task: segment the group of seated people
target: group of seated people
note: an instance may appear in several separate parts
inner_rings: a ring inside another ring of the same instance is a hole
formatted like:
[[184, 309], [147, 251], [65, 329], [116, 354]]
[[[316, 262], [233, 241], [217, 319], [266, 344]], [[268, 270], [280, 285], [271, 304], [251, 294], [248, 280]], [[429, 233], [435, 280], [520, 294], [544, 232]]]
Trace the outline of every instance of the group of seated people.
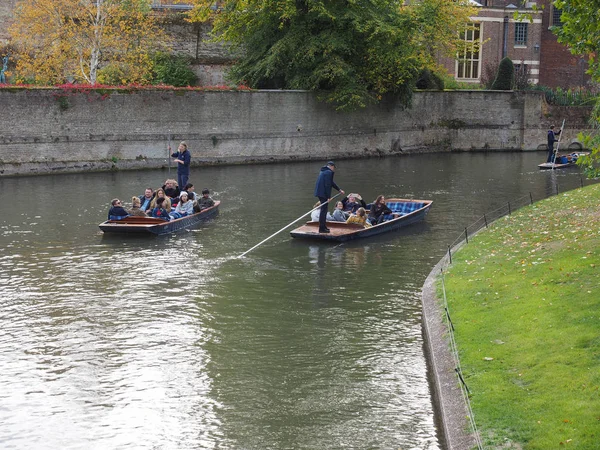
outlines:
[[[336, 203], [333, 213], [327, 213], [327, 221], [342, 222], [361, 225], [365, 227], [370, 227], [381, 223], [387, 220], [391, 220], [398, 217], [385, 203], [385, 197], [380, 194], [372, 204], [367, 205], [360, 195], [352, 193]], [[319, 221], [320, 209], [314, 209], [311, 214], [311, 221]], [[322, 203], [318, 202], [313, 206], [316, 208]]]
[[195, 193], [194, 185], [188, 182], [181, 190], [176, 180], [171, 179], [167, 179], [162, 187], [155, 190], [149, 187], [145, 189], [144, 194], [139, 196], [132, 196], [131, 209], [125, 209], [118, 198], [112, 199], [110, 209], [108, 213], [108, 220], [120, 220], [131, 216], [159, 218], [168, 221], [184, 217], [211, 207], [215, 204], [214, 200], [210, 197], [210, 193], [209, 189], [203, 189], [201, 197]]

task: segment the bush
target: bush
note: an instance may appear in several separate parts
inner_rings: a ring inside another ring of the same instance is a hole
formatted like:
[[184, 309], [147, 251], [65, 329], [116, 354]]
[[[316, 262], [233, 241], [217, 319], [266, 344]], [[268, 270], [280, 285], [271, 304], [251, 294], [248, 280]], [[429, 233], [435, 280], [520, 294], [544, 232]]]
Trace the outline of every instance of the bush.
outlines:
[[154, 55], [153, 60], [154, 64], [153, 73], [153, 84], [163, 84], [178, 87], [192, 86], [196, 83], [197, 77], [190, 67], [191, 58], [181, 55], [176, 55], [159, 52]]
[[127, 74], [119, 64], [109, 64], [104, 67], [98, 70], [97, 77], [97, 83], [104, 85], [118, 85], [127, 84]]
[[514, 74], [514, 67], [513, 63], [511, 59], [505, 56], [500, 62], [497, 74], [492, 87], [493, 90], [510, 90], [513, 88], [515, 75]]
[[570, 88], [566, 90], [559, 87], [555, 88], [539, 85], [529, 85], [526, 90], [531, 90], [540, 91], [544, 93], [547, 103], [560, 106], [593, 106], [595, 103], [600, 93], [600, 89], [596, 86], [591, 85], [586, 87], [580, 87]]
[[499, 63], [495, 62], [493, 63], [487, 63], [483, 68], [483, 72], [481, 76], [481, 82], [483, 86], [487, 89], [492, 89], [493, 84], [495, 80], [499, 67]]
[[420, 89], [443, 90], [444, 88], [444, 81], [442, 77], [434, 72], [428, 69], [424, 69], [421, 73], [416, 83], [416, 88]]

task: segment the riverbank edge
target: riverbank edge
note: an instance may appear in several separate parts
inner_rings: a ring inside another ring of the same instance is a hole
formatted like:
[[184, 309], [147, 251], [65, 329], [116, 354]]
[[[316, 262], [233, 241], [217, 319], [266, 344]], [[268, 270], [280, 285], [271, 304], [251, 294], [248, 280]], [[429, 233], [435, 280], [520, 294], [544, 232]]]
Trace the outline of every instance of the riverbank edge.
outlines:
[[[443, 268], [452, 263], [448, 253], [454, 255], [467, 243], [463, 240], [449, 250], [430, 272], [422, 287], [422, 324], [424, 340], [424, 352], [427, 364], [429, 384], [431, 388], [434, 411], [434, 420], [438, 430], [438, 436], [444, 448], [454, 450], [470, 450], [477, 447], [477, 441], [469, 420], [470, 414], [468, 410], [456, 371], [456, 363], [451, 351], [448, 327], [444, 322], [445, 310], [443, 299], [438, 298], [436, 285], [440, 278]], [[471, 237], [487, 230], [487, 226], [468, 235]], [[502, 216], [487, 224], [489, 225], [506, 216]], [[539, 200], [535, 203], [549, 199], [550, 196]], [[582, 185], [579, 189], [586, 187]]]
[[[447, 253], [435, 266], [426, 279], [422, 289], [422, 325], [424, 341], [424, 352], [427, 364], [429, 382], [431, 389], [435, 423], [438, 430], [438, 436], [444, 449], [467, 450], [476, 446], [475, 437], [469, 429], [470, 425], [468, 419], [469, 414], [455, 370], [456, 364], [450, 350], [450, 345], [447, 328], [443, 321], [444, 313], [444, 308], [437, 296], [436, 284], [442, 269], [448, 264], [449, 257]], [[458, 250], [464, 245], [464, 240], [449, 251], [453, 253]]]
[[[462, 390], [455, 371], [456, 365], [452, 355], [448, 335], [448, 326], [444, 323], [445, 311], [445, 299], [438, 298], [436, 285], [439, 281], [443, 268], [452, 264], [448, 253], [453, 255], [468, 243], [464, 240], [455, 246], [437, 263], [428, 276], [422, 288], [422, 320], [425, 354], [428, 371], [428, 378], [431, 389], [435, 423], [438, 428], [438, 436], [444, 448], [454, 450], [471, 450], [478, 447], [476, 436], [469, 421], [469, 414]], [[558, 193], [540, 199], [526, 207], [531, 207], [536, 204], [554, 198]], [[597, 180], [593, 180], [592, 184], [582, 185], [572, 191], [580, 191], [594, 185], [598, 185]], [[468, 235], [471, 237], [488, 230], [487, 226]], [[503, 215], [487, 225], [507, 217]]]

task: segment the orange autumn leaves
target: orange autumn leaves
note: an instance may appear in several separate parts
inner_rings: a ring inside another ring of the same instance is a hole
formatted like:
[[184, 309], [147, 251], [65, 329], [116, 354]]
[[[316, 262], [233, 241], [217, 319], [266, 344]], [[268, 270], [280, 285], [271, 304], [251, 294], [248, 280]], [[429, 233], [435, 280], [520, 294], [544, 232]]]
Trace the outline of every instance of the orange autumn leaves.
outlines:
[[148, 0], [21, 0], [16, 4], [15, 21], [10, 30], [12, 41], [17, 49], [16, 82], [53, 85], [69, 82], [94, 84], [98, 83], [145, 84], [151, 79], [152, 62], [151, 54], [165, 45], [167, 39], [158, 24], [156, 14], [152, 12]]

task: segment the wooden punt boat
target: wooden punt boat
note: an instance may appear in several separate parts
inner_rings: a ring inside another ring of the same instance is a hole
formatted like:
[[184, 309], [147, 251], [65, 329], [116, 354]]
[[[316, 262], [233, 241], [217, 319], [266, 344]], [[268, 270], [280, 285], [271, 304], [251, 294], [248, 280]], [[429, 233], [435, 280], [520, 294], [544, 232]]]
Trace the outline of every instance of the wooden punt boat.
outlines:
[[554, 164], [546, 162], [538, 165], [539, 169], [546, 170], [552, 170], [566, 168], [576, 166], [576, 162], [578, 157], [582, 156], [589, 155], [589, 152], [576, 152], [568, 155], [562, 156], [558, 156]]
[[185, 229], [189, 229], [201, 222], [211, 219], [217, 215], [220, 201], [216, 201], [213, 206], [202, 211], [185, 217], [168, 221], [150, 217], [141, 217], [131, 216], [121, 220], [108, 220], [99, 224], [99, 228], [105, 233], [134, 234], [164, 235], [169, 234]]
[[419, 200], [399, 199], [393, 198], [387, 200], [386, 205], [399, 217], [368, 228], [355, 224], [347, 224], [343, 222], [338, 222], [328, 221], [326, 226], [330, 229], [330, 233], [318, 233], [319, 226], [319, 222], [308, 222], [290, 232], [291, 236], [295, 238], [342, 242], [354, 239], [363, 238], [395, 230], [408, 225], [424, 220], [432, 204], [432, 200]]

